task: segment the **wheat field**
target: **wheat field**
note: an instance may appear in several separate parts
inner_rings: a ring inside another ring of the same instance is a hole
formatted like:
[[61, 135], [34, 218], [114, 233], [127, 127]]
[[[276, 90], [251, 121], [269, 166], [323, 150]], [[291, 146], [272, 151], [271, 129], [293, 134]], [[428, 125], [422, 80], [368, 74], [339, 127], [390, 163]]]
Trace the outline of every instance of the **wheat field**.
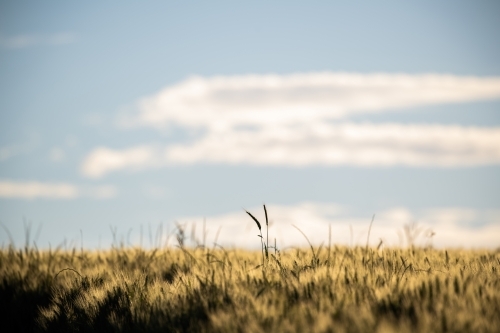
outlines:
[[0, 310], [2, 331], [31, 332], [253, 332], [500, 332], [500, 252], [488, 250], [438, 250], [430, 248], [386, 248], [326, 246], [281, 250], [269, 245], [265, 238], [260, 236], [262, 251], [254, 251], [208, 246], [188, 247], [181, 243], [176, 247], [151, 249], [115, 247], [108, 250], [94, 251], [74, 248], [70, 250], [38, 250], [34, 247], [17, 248], [11, 246], [0, 249]]

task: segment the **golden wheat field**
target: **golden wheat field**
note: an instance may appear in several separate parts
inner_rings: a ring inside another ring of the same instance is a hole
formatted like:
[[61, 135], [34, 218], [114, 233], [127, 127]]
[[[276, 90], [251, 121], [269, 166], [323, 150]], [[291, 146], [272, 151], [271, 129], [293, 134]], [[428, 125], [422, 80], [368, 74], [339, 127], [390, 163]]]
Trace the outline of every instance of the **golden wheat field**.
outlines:
[[215, 247], [183, 247], [148, 250], [137, 248], [115, 248], [99, 251], [80, 250], [38, 250], [32, 247], [17, 249], [12, 246], [0, 250], [0, 300], [3, 331], [92, 332], [99, 331], [116, 332], [500, 332], [500, 253], [496, 251], [379, 248], [327, 246], [282, 250], [264, 247], [262, 252]]

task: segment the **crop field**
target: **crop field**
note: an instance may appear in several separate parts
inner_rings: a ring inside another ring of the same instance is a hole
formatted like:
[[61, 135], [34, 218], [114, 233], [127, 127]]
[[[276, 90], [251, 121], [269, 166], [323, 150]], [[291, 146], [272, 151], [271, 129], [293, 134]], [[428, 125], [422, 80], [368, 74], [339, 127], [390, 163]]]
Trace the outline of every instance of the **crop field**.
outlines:
[[334, 245], [281, 250], [270, 244], [265, 236], [259, 235], [260, 251], [226, 249], [218, 245], [189, 247], [184, 244], [182, 231], [175, 247], [151, 249], [118, 247], [97, 251], [74, 248], [70, 250], [38, 250], [33, 246], [18, 248], [11, 246], [0, 249], [0, 311], [2, 331], [35, 332], [253, 332], [500, 332], [500, 252], [491, 250], [440, 250], [429, 248], [342, 247]]

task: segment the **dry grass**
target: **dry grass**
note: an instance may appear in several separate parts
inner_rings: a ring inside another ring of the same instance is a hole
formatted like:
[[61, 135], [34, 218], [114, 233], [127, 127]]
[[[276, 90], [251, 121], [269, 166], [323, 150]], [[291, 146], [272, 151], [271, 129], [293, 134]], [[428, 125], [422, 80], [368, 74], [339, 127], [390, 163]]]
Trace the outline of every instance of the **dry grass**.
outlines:
[[262, 234], [262, 225], [251, 213], [246, 212], [258, 225], [261, 251], [204, 247], [205, 239], [195, 247], [187, 248], [184, 229], [178, 225], [177, 248], [150, 249], [115, 247], [106, 251], [71, 250], [41, 251], [29, 246], [29, 231], [25, 248], [17, 249], [12, 246], [0, 250], [0, 308], [2, 331], [11, 331], [110, 332], [404, 332], [500, 332], [500, 252], [484, 250], [436, 250], [429, 248], [368, 248], [369, 232], [366, 247], [332, 247], [329, 239], [327, 247], [314, 247], [309, 241], [305, 232], [297, 228], [309, 242], [310, 248], [281, 250], [269, 244], [267, 211], [264, 206], [266, 221], [266, 240]]
[[193, 248], [160, 249], [147, 251], [139, 248], [117, 248], [105, 251], [39, 251], [33, 248], [17, 249], [10, 247], [0, 251], [0, 301], [1, 325], [14, 331], [114, 331], [271, 332], [498, 332], [500, 328], [500, 253], [491, 251], [451, 250], [447, 252], [429, 249], [387, 249], [335, 247], [331, 248], [295, 249], [270, 254], [262, 266], [262, 253], [257, 251]]

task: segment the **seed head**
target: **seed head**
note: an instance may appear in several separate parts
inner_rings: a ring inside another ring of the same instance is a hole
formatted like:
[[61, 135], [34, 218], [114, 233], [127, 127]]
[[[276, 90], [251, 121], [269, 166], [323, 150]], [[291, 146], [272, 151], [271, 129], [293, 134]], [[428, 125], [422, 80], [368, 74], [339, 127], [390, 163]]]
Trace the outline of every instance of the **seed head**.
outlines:
[[248, 215], [255, 221], [259, 229], [260, 230], [261, 230], [261, 226], [258, 220], [249, 212], [245, 210]]

